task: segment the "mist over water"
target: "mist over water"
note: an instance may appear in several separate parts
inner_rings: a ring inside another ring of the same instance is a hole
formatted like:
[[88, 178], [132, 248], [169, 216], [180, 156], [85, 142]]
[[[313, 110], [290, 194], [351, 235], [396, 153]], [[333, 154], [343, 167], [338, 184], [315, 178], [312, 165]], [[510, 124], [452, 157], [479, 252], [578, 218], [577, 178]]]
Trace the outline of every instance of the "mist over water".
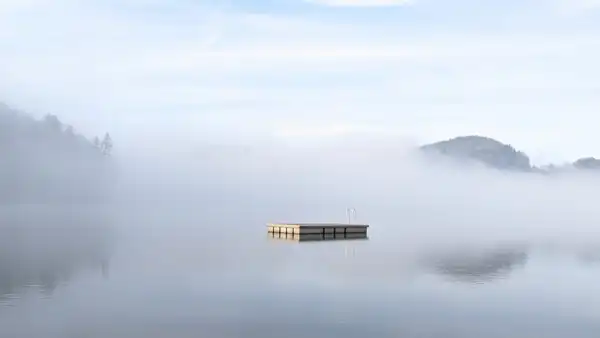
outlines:
[[450, 242], [463, 239], [484, 240], [497, 238], [532, 241], [557, 238], [576, 241], [594, 241], [599, 235], [595, 225], [600, 219], [595, 201], [597, 177], [589, 174], [577, 173], [553, 177], [531, 174], [502, 172], [466, 164], [462, 165], [422, 157], [411, 145], [387, 140], [358, 145], [353, 142], [342, 142], [320, 146], [274, 146], [266, 147], [206, 146], [182, 154], [148, 156], [124, 171], [129, 179], [124, 181], [124, 204], [149, 202], [172, 207], [192, 207], [203, 214], [219, 213], [228, 216], [235, 209], [235, 214], [255, 218], [258, 222], [291, 220], [298, 221], [345, 221], [347, 207], [357, 208], [359, 220], [374, 223], [373, 231], [385, 231], [387, 238], [406, 234], [428, 241], [447, 238]]
[[[596, 282], [600, 274], [600, 212], [595, 205], [597, 177], [576, 173], [554, 177], [501, 172], [472, 165], [425, 158], [406, 141], [345, 139], [321, 145], [206, 146], [169, 152], [118, 154], [119, 180], [111, 202], [97, 205], [31, 205], [5, 206], [0, 209], [0, 336], [5, 337], [233, 337], [396, 336], [419, 337], [595, 337], [600, 327], [600, 288]], [[266, 222], [345, 222], [347, 207], [357, 208], [357, 222], [370, 223], [369, 240], [296, 243], [268, 238]]]

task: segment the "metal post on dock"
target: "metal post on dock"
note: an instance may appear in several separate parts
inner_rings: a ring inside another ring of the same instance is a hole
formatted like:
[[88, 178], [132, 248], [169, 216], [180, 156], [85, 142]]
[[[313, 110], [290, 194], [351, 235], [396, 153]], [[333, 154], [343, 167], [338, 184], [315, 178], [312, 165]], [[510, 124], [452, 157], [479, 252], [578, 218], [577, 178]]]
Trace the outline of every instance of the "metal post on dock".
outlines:
[[354, 218], [355, 221], [356, 219], [356, 209], [354, 208], [347, 208], [346, 213], [347, 211], [348, 224], [352, 224], [352, 215]]

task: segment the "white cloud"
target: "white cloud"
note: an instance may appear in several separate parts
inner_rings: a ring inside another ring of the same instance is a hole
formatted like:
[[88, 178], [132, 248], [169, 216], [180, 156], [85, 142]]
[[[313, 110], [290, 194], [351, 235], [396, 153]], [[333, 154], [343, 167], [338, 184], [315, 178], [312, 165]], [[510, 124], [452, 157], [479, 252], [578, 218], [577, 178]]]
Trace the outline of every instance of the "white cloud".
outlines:
[[400, 6], [409, 5], [414, 3], [414, 0], [304, 0], [316, 4], [327, 6], [338, 7], [379, 7]]
[[583, 9], [596, 9], [600, 7], [600, 1], [598, 0], [563, 0], [563, 5], [565, 6], [569, 6], [573, 8]]
[[13, 14], [19, 11], [25, 10], [30, 8], [44, 1], [45, 0], [2, 0], [0, 3], [0, 16]]
[[[600, 75], [596, 62], [600, 55], [595, 31], [564, 31], [547, 34], [538, 30], [525, 31], [509, 28], [499, 32], [422, 30], [408, 24], [371, 22], [348, 25], [325, 18], [318, 19], [282, 14], [254, 14], [204, 7], [179, 8], [146, 16], [116, 9], [112, 5], [63, 1], [59, 7], [46, 1], [42, 7], [26, 7], [27, 15], [0, 20], [2, 67], [0, 71], [0, 91], [8, 97], [0, 98], [37, 113], [56, 112], [83, 131], [97, 134], [105, 129], [118, 131], [121, 137], [180, 131], [179, 137], [193, 139], [206, 134], [233, 137], [240, 135], [335, 135], [354, 132], [379, 133], [389, 130], [429, 140], [465, 133], [480, 132], [511, 140], [527, 150], [543, 146], [582, 149], [595, 134], [590, 117], [598, 105], [596, 80]], [[553, 136], [561, 130], [569, 130], [571, 141]]]

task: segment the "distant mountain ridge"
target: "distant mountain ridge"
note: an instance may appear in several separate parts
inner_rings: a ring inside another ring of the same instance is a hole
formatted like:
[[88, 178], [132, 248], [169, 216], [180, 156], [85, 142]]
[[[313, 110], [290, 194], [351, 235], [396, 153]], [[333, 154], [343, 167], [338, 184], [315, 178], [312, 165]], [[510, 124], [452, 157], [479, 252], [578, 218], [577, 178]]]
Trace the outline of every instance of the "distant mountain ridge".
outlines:
[[421, 146], [420, 150], [429, 155], [439, 155], [461, 161], [467, 161], [480, 163], [488, 167], [500, 170], [541, 173], [546, 174], [571, 170], [598, 170], [600, 173], [600, 160], [593, 157], [581, 158], [566, 166], [549, 165], [542, 167], [537, 167], [532, 165], [529, 156], [523, 152], [516, 149], [511, 145], [503, 143], [490, 137], [472, 135], [468, 136], [461, 136]]

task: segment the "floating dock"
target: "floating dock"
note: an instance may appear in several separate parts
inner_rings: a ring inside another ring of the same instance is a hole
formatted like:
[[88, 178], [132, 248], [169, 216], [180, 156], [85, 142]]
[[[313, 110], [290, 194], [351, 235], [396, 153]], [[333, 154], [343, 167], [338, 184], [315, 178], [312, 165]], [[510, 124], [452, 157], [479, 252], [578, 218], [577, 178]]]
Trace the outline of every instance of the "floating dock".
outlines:
[[306, 235], [337, 235], [358, 234], [362, 234], [366, 235], [369, 225], [365, 224], [355, 224], [333, 223], [272, 223], [267, 225], [269, 233], [299, 235], [303, 236]]
[[284, 240], [299, 242], [322, 241], [352, 240], [368, 240], [367, 232], [359, 233], [333, 234], [307, 234], [303, 235], [282, 233], [269, 233], [269, 239]]

